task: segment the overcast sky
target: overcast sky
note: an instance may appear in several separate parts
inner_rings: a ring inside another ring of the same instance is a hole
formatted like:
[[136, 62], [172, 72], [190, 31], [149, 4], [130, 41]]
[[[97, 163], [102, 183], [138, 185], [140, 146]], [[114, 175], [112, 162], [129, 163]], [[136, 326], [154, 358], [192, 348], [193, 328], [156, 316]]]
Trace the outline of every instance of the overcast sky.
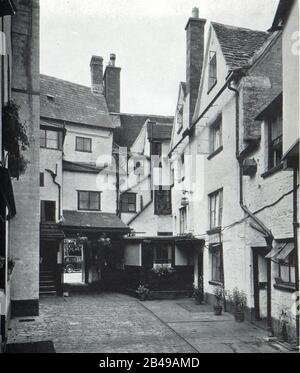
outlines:
[[185, 81], [186, 41], [185, 26], [194, 6], [199, 7], [200, 17], [212, 21], [266, 31], [271, 25], [279, 0], [87, 0], [41, 0], [41, 72], [53, 76], [81, 84], [90, 86], [90, 76], [89, 63], [92, 55], [99, 55], [104, 57], [105, 66], [111, 53], [117, 54], [117, 65], [121, 67], [121, 111], [129, 113], [162, 114], [173, 115], [175, 111], [179, 81]]

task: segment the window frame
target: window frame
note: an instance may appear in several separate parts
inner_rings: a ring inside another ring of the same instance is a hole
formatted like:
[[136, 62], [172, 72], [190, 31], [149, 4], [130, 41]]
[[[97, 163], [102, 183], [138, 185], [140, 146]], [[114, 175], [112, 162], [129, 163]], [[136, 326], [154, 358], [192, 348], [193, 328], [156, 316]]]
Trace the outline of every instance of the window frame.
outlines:
[[[296, 259], [295, 250], [293, 250], [291, 254], [290, 253], [286, 261], [279, 261], [278, 264], [278, 277], [282, 283], [282, 284], [290, 286], [296, 286], [296, 281], [295, 270], [297, 263], [296, 264]], [[282, 268], [288, 268], [288, 272], [289, 280], [288, 282], [283, 280], [282, 275]], [[292, 269], [294, 269], [294, 273], [292, 277]], [[292, 278], [293, 276], [295, 280], [293, 283]]]
[[[40, 128], [40, 147], [41, 149], [56, 150], [61, 150], [62, 146], [61, 143], [62, 133], [59, 131], [53, 130], [46, 128]], [[50, 147], [48, 143], [48, 141], [56, 141], [56, 139], [49, 139], [47, 136], [48, 133], [53, 133], [57, 134], [57, 146], [55, 147]], [[42, 132], [45, 132], [45, 136], [43, 138], [42, 136]], [[43, 140], [43, 145], [42, 143]]]
[[[76, 136], [75, 143], [75, 150], [76, 152], [87, 153], [92, 153], [92, 149], [93, 145], [92, 144], [92, 138], [79, 136]], [[80, 149], [78, 145], [78, 141], [80, 140], [83, 141], [83, 149]], [[85, 142], [88, 141], [89, 143], [89, 150], [85, 150]]]
[[[209, 224], [210, 230], [212, 230], [217, 229], [222, 227], [223, 216], [224, 200], [224, 192], [223, 188], [220, 189], [210, 194], [209, 195]], [[212, 209], [212, 203], [214, 200], [214, 209]], [[219, 205], [218, 202], [218, 196], [219, 198]], [[211, 217], [214, 216], [214, 219]], [[213, 223], [212, 225], [213, 221], [214, 220], [214, 225]]]
[[[123, 193], [120, 197], [120, 212], [123, 213], [136, 213], [137, 211], [137, 194], [135, 193], [125, 192], [127, 193]], [[129, 203], [127, 199], [127, 201], [125, 205], [124, 206], [124, 201], [121, 199], [125, 197], [123, 196], [134, 196], [134, 202]], [[133, 205], [134, 207], [134, 211], [129, 209], [128, 205]], [[123, 207], [127, 205], [128, 208], [126, 209]]]
[[[78, 190], [77, 193], [77, 207], [78, 211], [90, 211], [94, 212], [101, 211], [101, 196], [102, 192], [96, 191], [90, 191], [82, 190]], [[81, 200], [80, 198], [80, 194], [83, 193], [88, 193], [88, 202], [89, 208], [81, 208], [80, 205]], [[91, 200], [91, 195], [94, 194], [99, 196], [99, 200], [98, 207], [99, 208], [95, 209], [90, 208]]]
[[40, 187], [45, 187], [45, 173], [44, 172], [40, 172]]
[[179, 227], [180, 235], [183, 235], [187, 233], [187, 208], [186, 206], [179, 209]]
[[[210, 126], [209, 130], [210, 134], [210, 154], [209, 159], [211, 159], [214, 155], [218, 154], [222, 149], [223, 151], [223, 127], [222, 114], [220, 114], [216, 119]], [[216, 133], [219, 133], [219, 145], [217, 148], [216, 143], [217, 137]]]
[[[211, 275], [210, 273], [211, 279], [210, 283], [223, 284], [223, 253], [222, 244], [219, 244], [218, 246], [214, 248], [210, 247], [211, 268]], [[218, 273], [218, 277], [215, 277], [216, 273]], [[219, 266], [215, 265], [219, 262]]]
[[209, 53], [209, 57], [208, 76], [208, 94], [210, 93], [212, 89], [216, 86], [217, 82], [217, 65], [218, 67], [217, 60], [217, 52], [215, 51], [210, 51]]
[[[283, 119], [282, 110], [279, 110], [267, 119], [268, 143], [268, 160], [267, 167], [268, 171], [278, 168], [282, 162], [281, 160], [283, 155]], [[280, 135], [273, 139], [273, 132], [275, 124], [280, 126], [278, 130], [279, 130]], [[277, 159], [275, 162], [275, 157]]]

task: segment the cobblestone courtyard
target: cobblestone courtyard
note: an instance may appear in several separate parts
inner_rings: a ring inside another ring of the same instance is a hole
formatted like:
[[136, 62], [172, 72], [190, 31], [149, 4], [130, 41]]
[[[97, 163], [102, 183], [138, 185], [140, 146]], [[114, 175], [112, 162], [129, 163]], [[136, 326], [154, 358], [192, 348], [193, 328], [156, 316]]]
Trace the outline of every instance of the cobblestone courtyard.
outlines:
[[77, 294], [67, 298], [52, 297], [40, 299], [40, 316], [31, 321], [19, 319], [12, 320], [9, 338], [9, 343], [20, 343], [44, 341], [53, 341], [56, 353], [184, 353], [211, 352], [232, 353], [236, 352], [247, 353], [275, 353], [288, 351], [277, 345], [272, 345], [265, 340], [266, 332], [248, 323], [240, 324], [235, 323], [232, 316], [228, 314], [219, 317], [215, 317], [210, 306], [196, 306], [191, 299], [167, 301], [154, 301], [142, 303], [135, 299], [121, 294]]

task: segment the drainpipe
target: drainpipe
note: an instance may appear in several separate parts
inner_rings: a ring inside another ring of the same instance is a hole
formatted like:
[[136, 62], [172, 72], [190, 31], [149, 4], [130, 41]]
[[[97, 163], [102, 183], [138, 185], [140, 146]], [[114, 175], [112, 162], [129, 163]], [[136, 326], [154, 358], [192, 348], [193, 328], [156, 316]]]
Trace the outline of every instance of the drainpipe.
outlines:
[[[293, 217], [294, 241], [295, 251], [296, 263], [295, 270], [296, 292], [296, 297], [295, 301], [298, 305], [299, 291], [299, 270], [298, 247], [298, 226], [299, 228], [298, 219], [298, 172], [297, 167], [294, 167], [293, 172], [293, 182], [294, 186], [293, 199]], [[299, 339], [300, 335], [299, 326], [299, 312], [297, 312], [297, 305], [296, 308], [296, 334], [297, 336], [296, 345], [299, 346]]]
[[51, 176], [53, 180], [53, 182], [58, 188], [58, 198], [59, 196], [58, 205], [58, 222], [61, 218], [61, 185], [56, 181], [57, 175], [57, 170], [58, 168], [56, 164], [56, 170], [55, 174], [52, 170], [46, 169], [46, 170]]
[[[245, 213], [257, 224], [259, 228], [258, 228], [253, 225], [251, 226], [263, 235], [266, 241], [268, 247], [272, 250], [273, 242], [274, 238], [272, 233], [264, 224], [261, 220], [254, 215], [244, 203], [243, 178], [243, 169], [244, 153], [240, 151], [239, 147], [240, 141], [240, 130], [239, 126], [240, 118], [240, 92], [230, 84], [233, 82], [231, 80], [228, 84], [228, 89], [232, 91], [236, 94], [236, 156], [239, 166], [239, 176], [240, 206]], [[271, 272], [271, 261], [272, 260], [268, 259], [267, 270], [267, 280], [268, 284], [267, 293], [267, 321], [268, 331], [270, 335], [273, 335], [272, 320], [272, 295]]]

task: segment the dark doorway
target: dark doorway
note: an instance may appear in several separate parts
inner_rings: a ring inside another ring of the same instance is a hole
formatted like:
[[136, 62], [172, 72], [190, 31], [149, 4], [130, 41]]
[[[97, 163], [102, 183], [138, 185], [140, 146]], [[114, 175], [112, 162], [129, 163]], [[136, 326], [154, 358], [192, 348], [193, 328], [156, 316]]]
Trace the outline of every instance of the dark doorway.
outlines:
[[55, 241], [41, 241], [40, 248], [40, 294], [48, 295], [52, 294], [56, 294], [58, 285], [58, 270], [57, 257], [59, 249], [59, 244]]
[[268, 304], [267, 306], [268, 290], [268, 284], [267, 280], [268, 272], [268, 263], [265, 257], [268, 253], [268, 249], [264, 247], [260, 248], [253, 248], [253, 271], [254, 293], [255, 321], [260, 323], [262, 327], [263, 326], [267, 326]]

